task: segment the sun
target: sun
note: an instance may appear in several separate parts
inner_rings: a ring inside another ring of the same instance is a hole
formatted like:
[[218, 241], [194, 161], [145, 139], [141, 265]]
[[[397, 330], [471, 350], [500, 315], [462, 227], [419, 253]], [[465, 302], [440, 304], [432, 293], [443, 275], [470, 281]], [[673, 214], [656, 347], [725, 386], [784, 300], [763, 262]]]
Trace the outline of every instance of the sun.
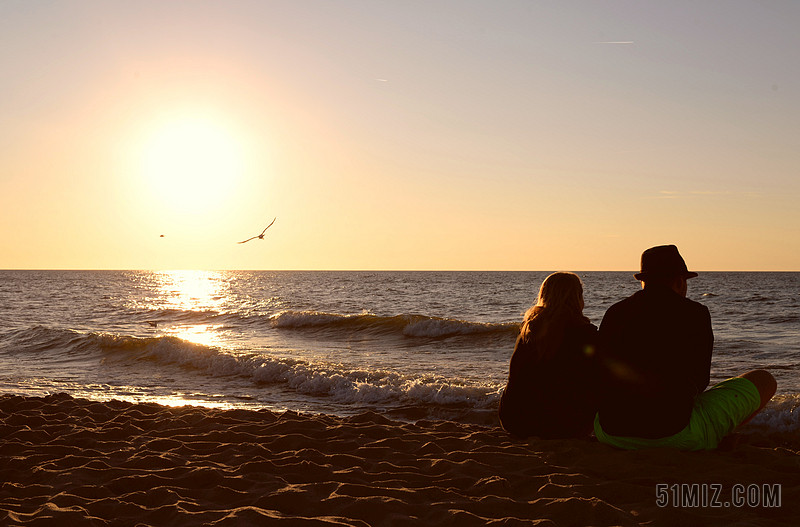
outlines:
[[150, 193], [171, 209], [183, 213], [202, 213], [221, 205], [225, 198], [229, 196], [243, 173], [244, 163], [241, 145], [231, 130], [219, 122], [204, 116], [181, 116], [159, 123], [144, 140], [140, 157], [141, 165], [140, 171]]

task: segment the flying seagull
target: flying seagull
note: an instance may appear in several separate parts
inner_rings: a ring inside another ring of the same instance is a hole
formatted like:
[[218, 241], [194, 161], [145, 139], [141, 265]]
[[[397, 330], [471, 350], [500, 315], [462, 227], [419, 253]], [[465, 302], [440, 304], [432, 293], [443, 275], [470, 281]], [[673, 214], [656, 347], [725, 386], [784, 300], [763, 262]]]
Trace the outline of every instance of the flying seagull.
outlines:
[[242, 244], [248, 242], [254, 239], [263, 239], [266, 231], [275, 222], [276, 218], [262, 231], [262, 233], [256, 236], [250, 238], [246, 240], [237, 243]]

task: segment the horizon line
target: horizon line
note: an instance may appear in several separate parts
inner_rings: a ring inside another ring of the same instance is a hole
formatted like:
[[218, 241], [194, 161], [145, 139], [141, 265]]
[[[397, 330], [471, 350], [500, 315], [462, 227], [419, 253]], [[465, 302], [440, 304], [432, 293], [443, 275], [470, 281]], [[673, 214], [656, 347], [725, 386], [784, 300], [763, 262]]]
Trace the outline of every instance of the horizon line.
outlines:
[[[354, 269], [337, 268], [328, 269], [290, 268], [274, 269], [234, 269], [228, 268], [214, 269], [192, 268], [48, 268], [0, 268], [0, 272], [7, 271], [20, 271], [24, 272], [39, 271], [65, 271], [88, 272], [183, 272], [191, 271], [206, 272], [508, 272], [529, 272], [534, 273], [566, 271], [576, 273], [598, 273], [602, 272], [617, 273], [639, 273], [637, 269], [624, 270], [616, 269], [579, 270], [559, 269], [443, 269]], [[800, 270], [751, 270], [735, 269], [709, 270], [695, 269], [697, 273], [798, 273]]]

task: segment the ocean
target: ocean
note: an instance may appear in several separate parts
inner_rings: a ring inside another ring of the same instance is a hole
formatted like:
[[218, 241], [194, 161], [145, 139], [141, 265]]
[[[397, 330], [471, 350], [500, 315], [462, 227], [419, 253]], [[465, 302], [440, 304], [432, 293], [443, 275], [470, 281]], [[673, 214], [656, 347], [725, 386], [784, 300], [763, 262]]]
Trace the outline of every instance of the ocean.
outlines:
[[[232, 408], [285, 410], [346, 416], [370, 410], [401, 420], [436, 419], [497, 425], [496, 411], [522, 315], [533, 302], [546, 272], [92, 271], [7, 271], [0, 271], [0, 393], [43, 395], [62, 392], [81, 398]], [[760, 367], [771, 371], [778, 381], [778, 394], [754, 423], [777, 431], [800, 434], [800, 272], [706, 272], [689, 282], [689, 297], [709, 307], [716, 339], [711, 383]], [[582, 272], [587, 316], [598, 326], [606, 308], [640, 288], [630, 272]]]

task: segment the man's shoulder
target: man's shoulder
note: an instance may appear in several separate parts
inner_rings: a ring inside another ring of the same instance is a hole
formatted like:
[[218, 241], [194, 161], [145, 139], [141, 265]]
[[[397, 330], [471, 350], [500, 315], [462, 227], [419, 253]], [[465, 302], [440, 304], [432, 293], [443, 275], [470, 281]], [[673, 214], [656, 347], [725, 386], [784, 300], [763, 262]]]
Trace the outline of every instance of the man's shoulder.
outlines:
[[703, 304], [699, 302], [692, 300], [688, 298], [682, 298], [683, 303], [686, 307], [687, 310], [691, 310], [699, 314], [710, 315], [709, 309]]
[[689, 311], [701, 314], [708, 314], [709, 310], [704, 304], [681, 296], [677, 294], [666, 294], [662, 292], [653, 293], [652, 291], [641, 290], [615, 303], [607, 309], [606, 314], [620, 314], [632, 311], [637, 312], [643, 308], [649, 306], [649, 309], [665, 309], [672, 310], [676, 308], [680, 310]]
[[607, 311], [612, 311], [623, 310], [635, 307], [636, 305], [646, 301], [644, 295], [644, 291], [637, 291], [637, 292], [623, 299], [618, 301], [610, 306]]

